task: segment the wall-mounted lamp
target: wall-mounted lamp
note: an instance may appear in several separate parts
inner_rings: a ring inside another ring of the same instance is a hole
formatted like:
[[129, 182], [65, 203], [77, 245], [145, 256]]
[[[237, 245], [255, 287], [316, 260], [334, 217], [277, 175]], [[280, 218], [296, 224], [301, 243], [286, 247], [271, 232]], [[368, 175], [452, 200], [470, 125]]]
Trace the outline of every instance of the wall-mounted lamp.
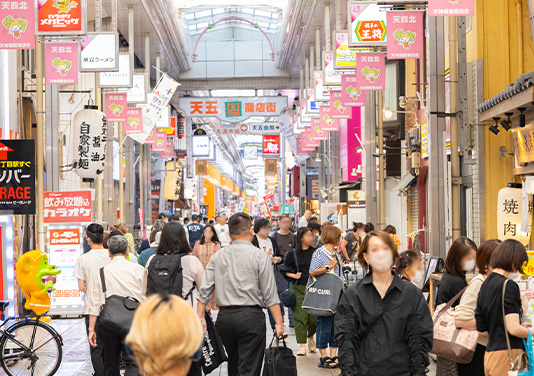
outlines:
[[364, 149], [363, 146], [358, 146], [360, 147], [356, 147], [355, 150], [357, 153], [362, 153]]
[[388, 108], [384, 108], [386, 109], [383, 109], [383, 116], [387, 119], [391, 119], [394, 113], [398, 113], [411, 114], [415, 115], [417, 120], [417, 113], [413, 111], [395, 111]]
[[501, 125], [505, 131], [508, 131], [512, 128], [512, 124], [511, 117], [513, 114], [514, 113], [508, 112], [504, 115], [507, 116], [507, 120], [502, 120], [500, 124], [502, 124]]
[[502, 146], [500, 147], [499, 148], [500, 153], [502, 157], [502, 158], [506, 158], [514, 154], [512, 153], [508, 153], [506, 146]]
[[497, 135], [501, 132], [500, 131], [498, 128], [498, 122], [500, 119], [500, 117], [494, 117], [493, 119], [495, 122], [495, 124], [490, 126], [489, 129], [490, 131], [496, 135]]
[[526, 108], [524, 107], [518, 107], [520, 108], [516, 108], [520, 111], [519, 120], [519, 127], [523, 128], [524, 127], [526, 126], [526, 117], [524, 114], [524, 113], [526, 110]]
[[351, 172], [351, 176], [358, 176], [358, 175], [363, 173], [363, 170], [361, 165], [359, 165], [357, 169], [355, 168], [353, 168]]

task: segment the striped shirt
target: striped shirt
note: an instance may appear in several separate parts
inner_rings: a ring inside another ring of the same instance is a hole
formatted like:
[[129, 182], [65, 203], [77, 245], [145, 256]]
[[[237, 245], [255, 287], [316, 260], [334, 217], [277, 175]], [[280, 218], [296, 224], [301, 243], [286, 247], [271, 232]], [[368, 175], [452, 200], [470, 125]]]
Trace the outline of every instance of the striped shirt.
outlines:
[[330, 263], [331, 258], [335, 256], [339, 262], [334, 266], [333, 272], [339, 276], [343, 279], [343, 276], [340, 270], [340, 260], [338, 255], [336, 252], [333, 256], [328, 256], [332, 254], [322, 246], [316, 250], [313, 254], [311, 261], [310, 268], [310, 273], [314, 272], [316, 269], [328, 266]]

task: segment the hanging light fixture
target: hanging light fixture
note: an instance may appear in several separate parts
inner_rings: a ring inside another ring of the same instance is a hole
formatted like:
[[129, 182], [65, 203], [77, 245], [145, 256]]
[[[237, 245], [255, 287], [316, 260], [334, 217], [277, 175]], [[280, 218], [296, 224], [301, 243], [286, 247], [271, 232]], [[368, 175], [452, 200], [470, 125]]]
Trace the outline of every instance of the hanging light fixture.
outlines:
[[500, 119], [500, 117], [494, 117], [493, 119], [495, 122], [495, 124], [490, 126], [489, 129], [490, 131], [496, 135], [497, 135], [501, 132], [500, 131], [498, 128], [498, 122]]
[[501, 125], [505, 131], [509, 131], [512, 127], [511, 115], [512, 116], [514, 114], [509, 112], [504, 115], [507, 116], [507, 120], [502, 120], [500, 124], [502, 124]]
[[526, 117], [524, 114], [524, 113], [526, 110], [526, 108], [524, 107], [518, 107], [520, 108], [516, 108], [520, 111], [519, 120], [519, 127], [523, 128], [524, 127], [526, 126]]
[[93, 179], [103, 172], [105, 163], [107, 134], [107, 121], [104, 113], [98, 110], [98, 106], [95, 106], [93, 101], [89, 99], [88, 104], [84, 106], [84, 109], [76, 113], [73, 120], [73, 153], [75, 160], [75, 172], [82, 178]]

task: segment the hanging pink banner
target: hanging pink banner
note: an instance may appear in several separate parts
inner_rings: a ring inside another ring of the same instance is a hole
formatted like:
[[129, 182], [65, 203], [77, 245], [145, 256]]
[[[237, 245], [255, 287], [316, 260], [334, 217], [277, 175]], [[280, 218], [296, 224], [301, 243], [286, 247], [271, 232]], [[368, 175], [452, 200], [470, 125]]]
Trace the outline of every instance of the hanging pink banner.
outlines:
[[312, 119], [312, 124], [310, 128], [310, 133], [314, 139], [319, 140], [328, 140], [328, 131], [323, 130], [321, 124], [322, 122], [318, 119]]
[[167, 134], [164, 132], [156, 132], [155, 135], [155, 139], [154, 143], [151, 144], [151, 150], [155, 152], [161, 152], [165, 151], [167, 144]]
[[339, 150], [340, 154], [340, 166], [342, 170], [342, 177], [343, 181], [355, 181], [362, 176], [362, 173], [357, 171], [362, 169], [362, 151], [358, 152], [354, 150], [363, 146], [360, 142], [361, 138], [361, 107], [352, 107], [352, 119], [341, 122], [339, 135], [340, 139]]
[[428, 0], [428, 16], [475, 16], [475, 0]]
[[158, 133], [157, 126], [154, 126], [150, 132], [148, 137], [146, 141], [145, 140], [145, 144], [151, 144], [155, 143], [156, 139], [156, 133]]
[[0, 1], [0, 49], [35, 49], [35, 17], [34, 2], [26, 0], [24, 1]]
[[364, 90], [385, 90], [385, 54], [381, 53], [357, 53], [357, 60], [356, 89], [361, 91]]
[[143, 133], [142, 114], [142, 108], [127, 108], [126, 112], [127, 118], [124, 124], [124, 134], [136, 134]]
[[311, 127], [305, 127], [305, 131], [301, 134], [300, 140], [301, 148], [304, 150], [310, 151], [311, 150], [315, 150], [316, 147], [320, 145], [320, 141], [318, 139], [317, 141], [311, 137]]
[[78, 42], [65, 42], [63, 43], [46, 43], [45, 54], [46, 52], [46, 84], [78, 84]]
[[388, 59], [419, 59], [423, 58], [424, 45], [423, 22], [423, 12], [419, 11], [411, 12], [387, 12], [387, 55]]
[[365, 91], [361, 91], [356, 88], [357, 87], [356, 83], [357, 79], [356, 75], [342, 75], [342, 87], [341, 94], [342, 102], [344, 106], [366, 106], [366, 98]]
[[127, 122], [127, 93], [105, 93], [105, 111], [106, 117], [108, 122]]
[[343, 105], [342, 95], [342, 91], [330, 91], [330, 113], [334, 119], [347, 119], [351, 118], [352, 113], [349, 106]]
[[168, 138], [166, 144], [165, 150], [160, 152], [160, 157], [163, 158], [173, 158], [174, 154], [174, 143], [173, 138]]
[[330, 111], [330, 107], [328, 106], [321, 106], [320, 109], [320, 115], [319, 119], [321, 123], [321, 129], [324, 131], [338, 131], [339, 129], [339, 123], [338, 119], [334, 119], [331, 114]]

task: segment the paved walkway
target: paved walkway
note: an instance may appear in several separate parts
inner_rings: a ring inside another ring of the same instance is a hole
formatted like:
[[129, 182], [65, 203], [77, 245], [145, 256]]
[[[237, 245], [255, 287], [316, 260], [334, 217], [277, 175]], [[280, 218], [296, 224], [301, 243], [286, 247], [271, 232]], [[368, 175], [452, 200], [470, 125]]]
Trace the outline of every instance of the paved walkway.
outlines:
[[[56, 376], [92, 376], [92, 367], [89, 356], [89, 345], [87, 340], [84, 321], [79, 319], [67, 319], [65, 320], [53, 320], [51, 324], [57, 329], [64, 339], [63, 357], [61, 366]], [[317, 366], [319, 359], [319, 352], [313, 354], [309, 354], [305, 357], [297, 357], [297, 365], [299, 375], [314, 376], [337, 376], [341, 372], [337, 369], [332, 370], [320, 369]], [[296, 342], [294, 330], [289, 328], [286, 320], [286, 329], [289, 336], [286, 342], [288, 346], [292, 348], [295, 354], [298, 350], [299, 346]], [[220, 371], [214, 371], [212, 375], [228, 376], [225, 364]], [[435, 375], [435, 364], [432, 360], [429, 375]], [[5, 375], [1, 369], [0, 375]], [[268, 342], [271, 342], [269, 337]]]

